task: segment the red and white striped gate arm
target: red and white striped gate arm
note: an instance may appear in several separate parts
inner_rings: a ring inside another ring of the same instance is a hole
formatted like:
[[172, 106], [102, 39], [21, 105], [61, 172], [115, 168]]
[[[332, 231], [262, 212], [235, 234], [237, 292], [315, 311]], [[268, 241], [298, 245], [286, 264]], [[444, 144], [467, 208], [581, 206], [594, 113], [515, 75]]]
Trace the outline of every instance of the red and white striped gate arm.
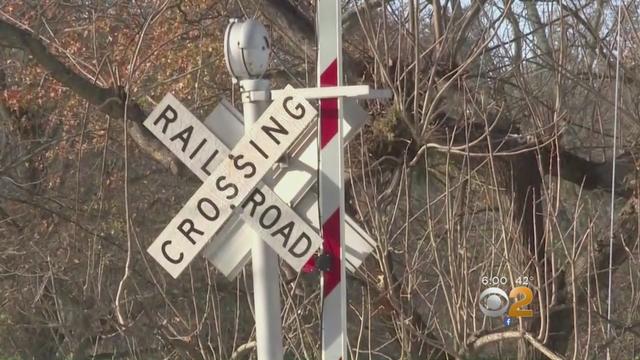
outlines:
[[[320, 147], [319, 162], [319, 201], [320, 219], [324, 253], [330, 256], [330, 268], [323, 272], [321, 285], [323, 297], [322, 310], [322, 360], [335, 360], [346, 359], [346, 291], [344, 253], [345, 246], [344, 237], [344, 203], [342, 113], [341, 98], [320, 99], [319, 143]], [[341, 10], [340, 0], [318, 0], [317, 7], [318, 69], [318, 87], [342, 86], [342, 49]]]

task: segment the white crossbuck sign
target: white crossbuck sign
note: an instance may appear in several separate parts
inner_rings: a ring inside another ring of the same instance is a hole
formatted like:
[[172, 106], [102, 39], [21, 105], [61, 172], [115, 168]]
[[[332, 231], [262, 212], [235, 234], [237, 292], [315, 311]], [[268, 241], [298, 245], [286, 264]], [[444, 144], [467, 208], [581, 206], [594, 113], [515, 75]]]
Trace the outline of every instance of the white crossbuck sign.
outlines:
[[[221, 150], [226, 150], [222, 143], [210, 134], [203, 125], [199, 128], [192, 122], [182, 124], [184, 128], [171, 137], [167, 146], [177, 147], [193, 161], [204, 165], [200, 169], [209, 175], [202, 185], [147, 250], [173, 277], [177, 277], [228, 219], [236, 208], [242, 207], [245, 219], [257, 222], [261, 237], [282, 244], [274, 249], [287, 249], [279, 252], [295, 269], [300, 269], [322, 242], [314, 231], [302, 228], [306, 223], [285, 222], [280, 213], [270, 206], [277, 197], [269, 197], [263, 192], [254, 188], [273, 165], [293, 142], [316, 117], [317, 112], [305, 99], [286, 96], [271, 104], [258, 120], [250, 132], [245, 135], [226, 158], [222, 158]], [[149, 117], [154, 124], [163, 127], [152, 127], [152, 131], [166, 133], [170, 125], [181, 119], [176, 109], [158, 107]], [[219, 165], [210, 172], [209, 167], [216, 158], [221, 159]], [[200, 141], [191, 143], [191, 136], [200, 136]], [[179, 113], [187, 113], [183, 107]], [[261, 207], [262, 213], [257, 213]]]
[[[205, 183], [200, 188], [148, 249], [149, 253], [175, 278], [180, 274], [213, 235], [217, 233], [206, 252], [208, 258], [228, 277], [233, 277], [249, 258], [251, 245], [246, 236], [248, 231], [254, 231], [296, 270], [300, 269], [318, 248], [322, 241], [317, 234], [317, 198], [309, 189], [313, 183], [315, 171], [312, 167], [316, 146], [315, 139], [304, 129], [315, 120], [316, 112], [305, 99], [289, 96], [279, 96], [265, 112], [246, 136], [242, 137], [242, 124], [240, 115], [231, 105], [223, 101], [203, 124], [196, 118], [171, 94], [167, 94], [143, 124]], [[373, 248], [372, 240], [351, 219], [347, 219], [348, 262], [353, 271]], [[259, 181], [287, 149], [292, 147], [292, 166], [267, 177], [268, 186]], [[345, 137], [352, 136], [365, 120], [366, 114], [353, 101], [350, 112], [352, 123]], [[234, 212], [239, 216], [227, 221]], [[220, 135], [219, 140], [209, 129]], [[294, 211], [288, 204], [296, 205]]]

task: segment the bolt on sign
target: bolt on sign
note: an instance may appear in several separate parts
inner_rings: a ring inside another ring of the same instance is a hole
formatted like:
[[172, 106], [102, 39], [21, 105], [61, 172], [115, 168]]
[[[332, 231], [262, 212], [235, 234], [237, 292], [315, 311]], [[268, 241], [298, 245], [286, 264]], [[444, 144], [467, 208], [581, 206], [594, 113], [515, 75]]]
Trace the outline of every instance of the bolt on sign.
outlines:
[[273, 102], [231, 152], [176, 100], [169, 94], [145, 121], [144, 125], [187, 164], [200, 178], [207, 177], [204, 182], [148, 249], [149, 254], [175, 278], [179, 275], [236, 210], [241, 211], [244, 219], [249, 221], [262, 237], [295, 269], [300, 269], [320, 246], [321, 240], [304, 221], [298, 220], [297, 216], [287, 218], [283, 215], [289, 208], [265, 186], [257, 187], [260, 181], [297, 138], [316, 118], [317, 112], [305, 99], [291, 95], [281, 97]]

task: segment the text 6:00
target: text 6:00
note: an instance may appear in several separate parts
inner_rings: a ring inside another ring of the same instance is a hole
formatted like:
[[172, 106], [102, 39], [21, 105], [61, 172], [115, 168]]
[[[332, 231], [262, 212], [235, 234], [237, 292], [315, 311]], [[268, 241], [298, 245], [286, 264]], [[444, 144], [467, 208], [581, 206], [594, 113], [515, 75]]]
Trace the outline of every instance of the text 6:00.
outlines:
[[481, 284], [486, 286], [487, 285], [494, 285], [492, 286], [499, 285], [506, 285], [508, 281], [509, 280], [505, 277], [491, 276], [493, 277], [486, 276], [482, 276], [481, 279]]

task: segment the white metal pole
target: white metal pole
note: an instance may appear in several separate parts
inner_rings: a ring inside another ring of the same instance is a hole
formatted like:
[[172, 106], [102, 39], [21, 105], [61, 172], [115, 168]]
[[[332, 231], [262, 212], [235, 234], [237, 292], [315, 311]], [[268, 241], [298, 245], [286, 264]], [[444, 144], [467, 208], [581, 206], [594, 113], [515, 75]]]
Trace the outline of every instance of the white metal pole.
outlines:
[[[256, 328], [257, 354], [259, 360], [278, 360], [283, 358], [281, 319], [281, 311], [279, 287], [280, 281], [278, 259], [277, 255], [268, 244], [256, 235], [249, 241], [252, 241], [252, 262], [255, 318]], [[270, 81], [262, 79], [249, 79], [240, 81], [241, 96], [243, 106], [245, 133], [250, 129], [253, 124], [270, 104], [266, 101], [251, 101], [251, 92], [270, 91]]]
[[[324, 251], [324, 255], [329, 257], [329, 266], [323, 273], [321, 286], [323, 294], [322, 315], [322, 360], [347, 360], [345, 251], [344, 226], [344, 201], [342, 115], [342, 97], [320, 99], [319, 143], [320, 147], [319, 160], [319, 207]], [[341, 0], [317, 0], [318, 82], [318, 87], [342, 87], [342, 49]]]

